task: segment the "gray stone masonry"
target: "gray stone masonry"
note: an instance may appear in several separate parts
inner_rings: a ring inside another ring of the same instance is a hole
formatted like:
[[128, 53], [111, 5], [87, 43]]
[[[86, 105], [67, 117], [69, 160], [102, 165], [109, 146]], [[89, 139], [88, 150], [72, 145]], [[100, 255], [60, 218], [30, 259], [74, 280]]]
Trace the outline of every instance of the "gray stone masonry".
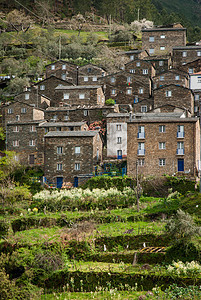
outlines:
[[73, 84], [77, 84], [78, 68], [78, 66], [72, 63], [60, 60], [61, 61], [57, 61], [48, 65], [46, 65], [46, 78], [48, 78], [53, 75], [59, 78], [67, 81]]

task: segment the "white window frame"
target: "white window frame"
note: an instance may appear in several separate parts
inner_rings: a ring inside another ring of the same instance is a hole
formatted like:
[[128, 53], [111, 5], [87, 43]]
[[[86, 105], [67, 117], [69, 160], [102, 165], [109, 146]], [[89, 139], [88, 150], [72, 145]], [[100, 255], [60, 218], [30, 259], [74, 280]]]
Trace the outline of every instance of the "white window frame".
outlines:
[[122, 131], [122, 125], [120, 124], [116, 124], [116, 131]]
[[163, 51], [165, 50], [165, 46], [160, 46], [160, 50]]
[[35, 125], [31, 125], [30, 128], [30, 132], [36, 132], [36, 126]]
[[163, 33], [160, 37], [161, 39], [165, 39], [166, 37]]
[[160, 81], [164, 81], [164, 75], [162, 75], [158, 78], [160, 78]]
[[175, 80], [180, 80], [180, 76], [178, 75], [176, 75], [175, 78]]
[[75, 146], [75, 154], [80, 154], [81, 152], [81, 147], [79, 146]]
[[69, 116], [67, 115], [65, 115], [64, 118], [65, 121], [69, 120]]
[[89, 78], [88, 76], [84, 76], [84, 82], [88, 82]]
[[20, 121], [20, 115], [16, 115], [16, 121]]
[[143, 74], [145, 74], [143, 75], [148, 74], [148, 69], [143, 69]]
[[159, 158], [159, 166], [165, 166], [166, 164], [166, 159], [164, 158]]
[[187, 51], [182, 51], [182, 57], [187, 57]]
[[200, 57], [201, 55], [201, 51], [197, 51], [197, 56]]
[[127, 96], [128, 95], [132, 95], [132, 88], [127, 88], [126, 91]]
[[110, 83], [115, 83], [116, 79], [115, 77], [111, 77], [110, 81], [112, 82]]
[[92, 79], [93, 82], [96, 82], [97, 80], [97, 76], [93, 76]]
[[13, 109], [12, 108], [8, 108], [8, 114], [12, 114], [13, 113]]
[[62, 74], [61, 77], [62, 80], [66, 80], [66, 74]]
[[159, 125], [159, 133], [165, 133], [166, 131], [166, 126], [164, 125]]
[[170, 90], [166, 91], [166, 97], [172, 97], [172, 92], [173, 91]]
[[57, 146], [57, 154], [59, 155], [63, 154], [63, 146]]
[[189, 74], [193, 74], [194, 73], [194, 69], [193, 68], [189, 68], [188, 71]]
[[140, 159], [139, 158], [137, 162], [139, 167], [146, 165], [145, 164], [145, 159], [143, 158]]
[[80, 169], [80, 163], [75, 163], [74, 169], [77, 171], [81, 170]]
[[164, 61], [162, 60], [159, 61], [159, 66], [164, 66]]
[[149, 54], [154, 54], [154, 48], [150, 48], [149, 50]]
[[122, 137], [117, 137], [117, 144], [122, 144]]
[[27, 110], [26, 108], [21, 108], [21, 113], [24, 114], [28, 111]]
[[34, 145], [35, 147], [35, 140], [29, 140], [29, 146], [33, 147]]
[[111, 91], [111, 95], [116, 95], [116, 89], [112, 89]]
[[62, 66], [62, 70], [66, 70], [66, 64], [63, 64]]
[[14, 126], [13, 128], [13, 132], [19, 132], [19, 126]]
[[147, 105], [143, 105], [145, 106], [141, 106], [141, 112], [144, 113], [142, 112], [146, 113], [147, 111]]
[[19, 147], [19, 140], [14, 140], [13, 143], [13, 147]]
[[149, 42], [154, 42], [155, 41], [155, 37], [154, 36], [150, 36], [149, 38]]
[[159, 142], [159, 149], [162, 150], [166, 149], [166, 142]]
[[40, 90], [45, 90], [45, 85], [40, 85]]
[[63, 169], [63, 164], [61, 163], [57, 163], [57, 171], [62, 171]]
[[64, 101], [65, 100], [69, 100], [70, 94], [68, 93], [64, 93], [63, 96]]
[[85, 93], [80, 93], [79, 95], [79, 99], [83, 100], [84, 98], [85, 100]]
[[55, 64], [51, 65], [51, 70], [55, 70], [55, 65], [53, 65]]
[[200, 96], [199, 98], [199, 94], [197, 94], [194, 96], [194, 100], [199, 100]]
[[135, 73], [135, 69], [130, 69], [129, 72], [133, 74]]
[[29, 100], [30, 98], [30, 94], [29, 93], [25, 93], [25, 100]]
[[136, 62], [136, 67], [140, 67], [141, 63], [140, 62]]
[[84, 112], [83, 110], [84, 116], [88, 116], [89, 115], [89, 111], [88, 110], [84, 110]]
[[143, 88], [139, 88], [139, 94], [143, 94], [144, 93], [144, 89]]

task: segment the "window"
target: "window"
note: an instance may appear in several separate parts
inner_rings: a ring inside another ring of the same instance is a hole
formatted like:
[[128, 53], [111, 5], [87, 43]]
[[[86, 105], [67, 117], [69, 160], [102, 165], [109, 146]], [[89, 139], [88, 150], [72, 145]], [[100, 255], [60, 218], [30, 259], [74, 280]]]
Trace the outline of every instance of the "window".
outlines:
[[188, 71], [189, 74], [193, 74], [194, 73], [194, 69], [193, 68], [189, 68]]
[[132, 81], [130, 76], [128, 77], [127, 78], [127, 83], [131, 83]]
[[55, 65], [51, 65], [51, 70], [55, 70]]
[[144, 166], [145, 164], [145, 159], [143, 157], [142, 159], [138, 159], [138, 166]]
[[132, 93], [132, 88], [127, 88], [126, 90], [126, 94], [131, 95]]
[[26, 113], [27, 109], [26, 111], [26, 108], [21, 108], [21, 113]]
[[117, 150], [117, 157], [118, 159], [122, 159], [122, 150]]
[[164, 46], [160, 46], [160, 50], [163, 51], [165, 50], [165, 47]]
[[139, 94], [143, 94], [143, 88], [139, 88]]
[[170, 91], [166, 91], [166, 97], [171, 97], [172, 96], [172, 92]]
[[64, 118], [65, 121], [69, 120], [69, 116], [67, 115], [65, 115]]
[[159, 142], [159, 149], [161, 149], [159, 150], [166, 149], [166, 143], [164, 142]]
[[140, 62], [136, 62], [136, 66], [139, 67], [140, 67]]
[[194, 96], [194, 100], [199, 100], [199, 95], [198, 94]]
[[117, 144], [121, 144], [122, 142], [122, 137], [117, 137]]
[[177, 128], [177, 137], [180, 138], [184, 138], [184, 125], [178, 125]]
[[198, 106], [194, 106], [194, 112], [198, 112]]
[[75, 163], [75, 170], [80, 170], [80, 163]]
[[178, 75], [176, 75], [175, 78], [175, 80], [180, 80], [180, 76]]
[[182, 57], [187, 57], [187, 51], [183, 51], [182, 53]]
[[149, 42], [154, 42], [155, 38], [152, 36], [149, 37]]
[[45, 90], [45, 85], [40, 85], [40, 90]]
[[89, 111], [88, 110], [84, 110], [83, 114], [84, 112], [84, 116], [88, 116], [89, 115]]
[[138, 95], [135, 95], [134, 98], [134, 104], [139, 102], [139, 98]]
[[154, 54], [154, 49], [152, 48], [149, 49], [149, 54]]
[[13, 128], [13, 132], [19, 132], [19, 126], [14, 126]]
[[45, 133], [48, 133], [49, 132], [49, 128], [47, 126], [45, 129]]
[[198, 77], [198, 83], [201, 83], [201, 77]]
[[75, 154], [80, 154], [80, 146], [76, 146], [75, 149]]
[[141, 106], [141, 111], [142, 113], [146, 113], [147, 111], [147, 106]]
[[143, 74], [148, 74], [148, 69], [143, 69]]
[[119, 124], [117, 124], [116, 127], [116, 131], [121, 131], [122, 129], [121, 125]]
[[130, 73], [135, 73], [135, 69], [130, 69]]
[[138, 155], [144, 155], [145, 153], [145, 143], [139, 142], [138, 145]]
[[29, 94], [27, 93], [25, 93], [25, 100], [29, 100]]
[[29, 146], [35, 146], [35, 140], [30, 140], [29, 142]]
[[165, 125], [159, 125], [159, 132], [162, 133], [166, 132], [166, 128]]
[[57, 149], [57, 154], [63, 154], [63, 147], [62, 146], [58, 146]]
[[30, 128], [30, 132], [35, 132], [36, 130], [36, 126], [34, 125], [33, 124]]
[[139, 126], [138, 129], [138, 133], [137, 137], [139, 138], [143, 138], [144, 140], [145, 136], [145, 127], [143, 126]]
[[164, 61], [159, 61], [159, 66], [163, 66], [164, 65]]
[[66, 80], [66, 74], [62, 74], [61, 77], [63, 80]]
[[177, 142], [177, 155], [184, 155], [184, 142]]
[[97, 76], [93, 76], [92, 81], [97, 81]]
[[69, 93], [64, 93], [63, 96], [64, 100], [68, 100], [69, 98]]
[[62, 70], [66, 70], [66, 65], [64, 63], [62, 66]]
[[84, 76], [84, 82], [87, 82], [88, 80], [88, 76]]
[[63, 166], [62, 163], [58, 163], [57, 166], [57, 171], [59, 171], [63, 170]]
[[112, 95], [115, 95], [116, 93], [116, 89], [112, 89], [111, 92]]
[[30, 155], [29, 156], [29, 164], [34, 164], [35, 158], [36, 157], [32, 154]]
[[56, 127], [56, 131], [61, 131], [61, 127]]
[[201, 57], [199, 56], [201, 56], [201, 51], [197, 51], [197, 56]]
[[164, 76], [160, 76], [160, 81], [164, 81]]
[[11, 108], [8, 109], [8, 114], [12, 114], [13, 113], [13, 109]]
[[114, 83], [115, 81], [115, 77], [111, 77], [111, 83]]
[[16, 121], [20, 121], [20, 115], [16, 115]]
[[165, 158], [160, 158], [159, 161], [159, 166], [165, 166], [166, 162]]
[[85, 95], [86, 94], [83, 93], [79, 94], [79, 99], [85, 99]]
[[88, 73], [91, 73], [92, 70], [89, 66], [88, 71]]
[[161, 35], [160, 37], [161, 39], [165, 39], [165, 35]]
[[134, 55], [130, 55], [130, 60], [134, 60]]
[[13, 147], [18, 147], [19, 145], [19, 141], [18, 140], [14, 140], [13, 143]]
[[57, 119], [57, 115], [54, 115], [53, 118], [54, 121], [58, 120]]

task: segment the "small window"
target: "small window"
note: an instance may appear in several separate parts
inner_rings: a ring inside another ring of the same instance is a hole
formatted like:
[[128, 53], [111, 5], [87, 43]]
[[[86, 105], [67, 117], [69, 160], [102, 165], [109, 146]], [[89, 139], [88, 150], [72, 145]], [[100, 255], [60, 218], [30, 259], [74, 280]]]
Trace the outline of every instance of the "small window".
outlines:
[[29, 142], [29, 146], [35, 146], [35, 140], [30, 140]]
[[189, 68], [188, 71], [189, 74], [193, 74], [194, 73], [194, 69], [193, 68]]
[[165, 166], [166, 162], [165, 158], [160, 158], [159, 161], [159, 166]]
[[58, 163], [57, 166], [57, 171], [59, 171], [63, 170], [63, 166], [62, 163]]
[[165, 125], [159, 125], [159, 132], [162, 133], [166, 132], [166, 128]]
[[20, 115], [16, 115], [16, 121], [20, 121]]
[[80, 146], [76, 146], [75, 149], [75, 154], [80, 154]]
[[58, 146], [57, 149], [57, 154], [63, 154], [63, 147], [62, 146]]
[[111, 83], [114, 83], [116, 81], [115, 78], [116, 77], [111, 77]]
[[201, 83], [201, 77], [198, 77], [198, 81], [196, 82]]
[[136, 62], [136, 66], [139, 67], [140, 67], [141, 63], [140, 65], [140, 62]]
[[198, 106], [194, 106], [194, 112], [198, 112]]
[[139, 94], [143, 94], [143, 88], [140, 88], [139, 90]]
[[117, 137], [117, 144], [121, 144], [122, 142], [122, 137]]
[[13, 109], [11, 108], [8, 109], [8, 114], [12, 114], [13, 113]]
[[29, 100], [29, 93], [25, 93], [25, 100]]
[[180, 80], [180, 76], [178, 75], [176, 75], [175, 78], [175, 80]]
[[62, 74], [61, 77], [63, 80], [66, 80], [66, 74]]
[[66, 65], [64, 63], [62, 66], [62, 70], [66, 70]]
[[85, 95], [86, 94], [83, 93], [79, 94], [79, 99], [85, 99]]
[[134, 60], [134, 55], [130, 55], [130, 59], [131, 61]]
[[84, 82], [88, 82], [88, 76], [84, 76]]
[[161, 35], [160, 37], [161, 39], [165, 39], [165, 35]]
[[89, 66], [88, 71], [88, 73], [91, 73], [92, 70]]
[[154, 42], [155, 38], [152, 36], [149, 37], [149, 42]]
[[116, 89], [112, 89], [111, 91], [111, 95], [115, 95], [116, 93]]
[[166, 143], [164, 142], [159, 142], [159, 149], [161, 150], [162, 149], [166, 149]]
[[64, 118], [65, 121], [69, 120], [69, 116], [67, 115], [65, 115]]
[[126, 94], [129, 95], [133, 94], [132, 93], [132, 88], [127, 88], [126, 90]]
[[164, 76], [162, 76], [164, 75], [160, 76], [160, 81], [164, 81]]
[[63, 96], [64, 100], [68, 100], [69, 98], [69, 93], [64, 93]]
[[32, 132], [35, 132], [36, 130], [36, 126], [34, 125], [33, 124], [30, 128], [31, 133]]
[[201, 56], [201, 51], [197, 51], [197, 56], [201, 57], [199, 56]]
[[54, 115], [53, 118], [54, 121], [56, 121], [58, 117], [56, 116], [58, 115]]
[[172, 96], [172, 92], [170, 91], [166, 91], [166, 97], [171, 97]]
[[182, 57], [187, 57], [187, 51], [183, 51], [182, 53]]
[[138, 159], [138, 166], [144, 166], [145, 164], [145, 159], [143, 157], [142, 159]]
[[47, 126], [45, 129], [45, 134], [49, 132], [49, 128]]
[[164, 65], [164, 61], [159, 61], [159, 66], [163, 66]]
[[56, 131], [61, 131], [61, 127], [56, 127]]
[[19, 132], [19, 126], [14, 126], [13, 128], [13, 132]]
[[147, 111], [147, 106], [141, 106], [141, 111], [142, 113], [146, 113]]
[[165, 47], [164, 46], [160, 46], [160, 50], [163, 51], [165, 50]]
[[88, 116], [89, 115], [89, 111], [88, 110], [84, 110], [84, 116]]
[[154, 54], [154, 48], [150, 48], [149, 50], [149, 54]]
[[135, 73], [135, 69], [130, 69], [129, 72], [134, 74]]
[[131, 83], [132, 81], [130, 76], [128, 77], [127, 78], [127, 83]]
[[148, 74], [148, 69], [143, 69], [143, 74], [145, 74], [143, 75]]
[[51, 65], [51, 70], [55, 70], [55, 65]]
[[45, 85], [40, 85], [40, 90], [45, 90]]
[[80, 163], [75, 163], [75, 170], [80, 170]]
[[116, 127], [116, 131], [121, 131], [122, 129], [121, 125], [119, 124], [117, 124]]
[[184, 142], [177, 142], [177, 149], [184, 149]]
[[194, 96], [195, 101], [196, 100], [199, 100], [199, 95], [198, 94]]
[[27, 112], [26, 108], [21, 108], [21, 113], [26, 113]]
[[13, 147], [18, 147], [19, 145], [19, 141], [18, 140], [14, 140], [13, 143]]
[[92, 81], [95, 81], [93, 82], [97, 81], [97, 76], [93, 76]]

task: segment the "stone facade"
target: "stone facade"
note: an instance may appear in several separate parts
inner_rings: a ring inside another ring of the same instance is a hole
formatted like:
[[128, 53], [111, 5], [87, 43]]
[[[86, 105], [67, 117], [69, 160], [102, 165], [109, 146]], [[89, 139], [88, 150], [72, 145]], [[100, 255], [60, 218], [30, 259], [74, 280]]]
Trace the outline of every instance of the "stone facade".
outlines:
[[95, 105], [104, 106], [105, 102], [105, 98], [102, 87], [99, 85], [93, 85], [89, 86], [59, 86], [55, 88], [55, 94], [58, 101], [64, 105], [70, 105], [77, 106], [79, 105], [84, 106], [89, 105], [93, 106]]
[[153, 86], [155, 89], [160, 87], [164, 85], [174, 84], [179, 85], [184, 87], [189, 88], [189, 75], [179, 70], [173, 69], [168, 70], [170, 71], [163, 72], [152, 78], [153, 84]]
[[34, 107], [38, 107], [44, 109], [45, 109], [50, 106], [50, 104], [51, 100], [43, 95], [42, 96], [39, 92], [38, 94], [38, 89], [33, 87], [33, 88], [30, 89], [19, 94], [14, 97], [14, 100], [17, 101], [23, 102], [30, 105]]
[[143, 99], [138, 101], [134, 103], [133, 108], [133, 112], [136, 113], [145, 113], [151, 111], [154, 107], [154, 99], [152, 98], [148, 98], [150, 99]]
[[95, 165], [102, 160], [102, 141], [98, 131], [79, 131], [69, 132], [49, 132], [45, 137], [45, 166], [44, 170], [45, 176], [49, 182], [54, 182], [58, 187], [58, 182], [74, 182], [74, 178], [81, 175], [91, 174], [94, 170]]
[[144, 76], [151, 77], [155, 76], [155, 69], [151, 63], [147, 61], [143, 60], [141, 60], [137, 59], [137, 60], [132, 61], [125, 64], [125, 70], [126, 72], [138, 75]]
[[146, 50], [143, 50], [136, 49], [132, 50], [125, 52], [125, 55], [129, 57], [130, 61], [136, 60], [139, 59], [143, 59], [149, 55]]
[[78, 74], [78, 85], [97, 85], [98, 78], [103, 77], [107, 75], [107, 72], [102, 68], [92, 64], [88, 64], [81, 67], [79, 67]]
[[176, 47], [176, 45], [174, 45], [173, 50], [173, 58], [172, 56], [173, 63], [173, 67], [176, 68], [183, 68], [183, 64], [184, 65], [195, 60], [200, 58], [201, 56], [201, 46], [192, 46]]
[[[140, 120], [133, 120], [132, 122], [128, 122], [128, 133], [127, 140], [128, 138], [127, 151], [127, 166], [128, 170], [127, 172], [128, 176], [135, 177], [136, 175], [136, 162], [138, 162], [138, 174], [141, 174], [145, 176], [161, 176], [165, 174], [172, 175], [176, 173], [186, 173], [194, 176], [198, 175], [198, 163], [200, 160], [200, 129], [199, 120], [196, 118], [181, 118], [171, 119], [158, 117], [154, 119]], [[144, 133], [144, 135], [139, 135], [139, 131]]]
[[19, 159], [21, 165], [29, 165], [33, 166], [40, 165], [43, 160], [43, 153], [39, 153], [38, 150], [38, 140], [37, 127], [42, 121], [41, 122], [37, 121], [29, 121], [25, 122], [12, 122], [7, 124], [7, 150], [16, 152], [16, 158]]
[[159, 88], [154, 90], [154, 108], [160, 107], [166, 104], [174, 105], [183, 109], [187, 109], [193, 116], [194, 112], [194, 96], [192, 91], [191, 90], [181, 86], [178, 86], [174, 84], [170, 84], [170, 85], [163, 86]]
[[178, 66], [178, 67], [180, 70], [190, 74], [196, 73], [201, 71], [201, 58], [200, 58], [198, 59], [197, 59], [193, 61], [188, 62]]
[[171, 57], [169, 56], [149, 56], [144, 59], [149, 62], [154, 66], [156, 75], [162, 72], [168, 71], [171, 67], [172, 63], [171, 61]]
[[122, 71], [117, 73], [109, 75], [103, 78], [99, 79], [100, 83], [104, 85], [103, 86], [105, 94], [105, 98], [106, 100], [110, 98], [114, 99], [117, 105], [118, 104], [129, 104], [133, 105], [134, 101], [134, 100], [148, 98], [151, 96], [151, 81], [149, 77], [136, 75], [132, 73], [129, 73], [125, 71]]
[[150, 56], [151, 55], [162, 55], [171, 54], [172, 52], [172, 48], [178, 46], [185, 46], [186, 44], [186, 28], [152, 28], [150, 29], [143, 29], [142, 32], [142, 48], [147, 50]]
[[78, 66], [72, 63], [60, 60], [60, 61], [55, 62], [48, 65], [46, 65], [46, 78], [48, 78], [53, 75], [54, 76], [58, 78], [62, 79], [71, 83], [72, 84], [76, 84], [77, 86], [78, 74]]
[[106, 118], [107, 114], [111, 113], [118, 112], [118, 108], [117, 108], [113, 106], [107, 106], [99, 107], [95, 106], [93, 107], [89, 106], [88, 108], [87, 105], [84, 109], [84, 107], [71, 108], [65, 107], [52, 108], [52, 107], [48, 108], [45, 112], [45, 117], [48, 121], [55, 120], [59, 122], [69, 121], [72, 122], [85, 121], [89, 124], [90, 124], [96, 121], [99, 121]]
[[43, 95], [51, 99], [51, 105], [49, 106], [59, 106], [59, 104], [60, 100], [57, 99], [57, 95], [55, 95], [55, 88], [60, 85], [71, 86], [73, 84], [61, 79], [54, 76], [51, 76], [44, 80], [40, 81], [34, 85], [36, 86], [34, 87], [38, 88], [38, 92], [42, 95]]
[[4, 122], [3, 126], [6, 127], [6, 124], [12, 122], [16, 121], [17, 122], [26, 122], [39, 120], [43, 120], [44, 118], [44, 110], [40, 109], [41, 108], [36, 108], [28, 104], [22, 102], [17, 101], [10, 103], [10, 104], [3, 107]]

